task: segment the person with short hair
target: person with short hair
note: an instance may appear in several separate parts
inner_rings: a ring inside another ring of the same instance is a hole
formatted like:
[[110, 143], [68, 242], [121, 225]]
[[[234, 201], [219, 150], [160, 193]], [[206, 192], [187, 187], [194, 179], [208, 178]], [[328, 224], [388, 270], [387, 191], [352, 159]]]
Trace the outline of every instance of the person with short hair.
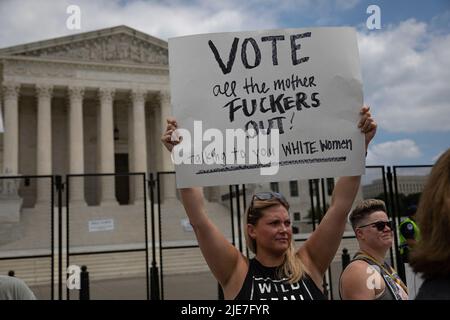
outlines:
[[349, 219], [359, 244], [359, 249], [354, 258], [342, 273], [340, 280], [340, 285], [339, 290], [341, 298], [345, 300], [408, 300], [408, 295], [407, 287], [400, 278], [394, 268], [385, 261], [386, 254], [392, 245], [393, 235], [392, 224], [388, 217], [386, 207], [384, 201], [376, 199], [368, 199], [361, 202], [356, 206], [350, 215]]

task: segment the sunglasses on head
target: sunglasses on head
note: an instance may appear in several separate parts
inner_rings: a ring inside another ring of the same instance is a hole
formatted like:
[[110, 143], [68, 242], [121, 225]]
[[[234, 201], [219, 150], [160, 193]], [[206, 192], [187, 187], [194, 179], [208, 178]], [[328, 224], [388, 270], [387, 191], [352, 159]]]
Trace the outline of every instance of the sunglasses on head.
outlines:
[[277, 200], [284, 206], [288, 209], [289, 209], [289, 205], [287, 201], [282, 194], [281, 194], [277, 192], [260, 192], [255, 194], [254, 194], [252, 198], [251, 207], [253, 207], [253, 203], [255, 199], [262, 201], [266, 201], [275, 199]]
[[393, 230], [392, 223], [392, 221], [379, 221], [365, 225], [357, 227], [359, 228], [363, 228], [369, 226], [375, 226], [378, 231], [382, 231], [384, 230], [386, 226], [391, 230]]

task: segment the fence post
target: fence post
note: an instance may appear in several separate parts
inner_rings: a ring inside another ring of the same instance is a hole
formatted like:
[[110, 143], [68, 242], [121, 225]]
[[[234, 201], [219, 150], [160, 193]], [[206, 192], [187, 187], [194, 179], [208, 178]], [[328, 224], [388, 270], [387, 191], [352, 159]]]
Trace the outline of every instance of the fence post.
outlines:
[[158, 268], [156, 264], [155, 260], [152, 260], [152, 265], [150, 269], [150, 276], [151, 292], [150, 299], [153, 300], [160, 300], [160, 296], [159, 291], [160, 293], [159, 284], [159, 275]]
[[397, 272], [401, 279], [406, 283], [405, 268], [403, 262], [399, 253], [399, 244], [397, 232], [398, 232], [397, 223], [397, 213], [398, 207], [396, 207], [394, 200], [394, 196], [393, 185], [394, 183], [396, 194], [396, 199], [398, 196], [398, 192], [397, 188], [396, 183], [397, 182], [392, 179], [396, 180], [396, 172], [394, 166], [394, 176], [391, 171], [391, 167], [387, 167], [387, 177], [389, 190], [390, 200], [392, 208], [392, 219], [393, 225], [394, 243], [396, 260]]
[[[58, 224], [57, 228], [58, 236], [58, 299], [61, 300], [63, 299], [62, 290], [63, 292], [63, 257], [62, 226], [62, 195], [63, 189], [62, 176], [56, 175], [54, 177], [55, 187], [57, 191], [58, 203], [57, 201], [58, 215]], [[53, 243], [54, 232], [53, 228], [54, 224], [54, 191], [52, 187], [52, 241]], [[68, 263], [69, 259], [68, 254], [69, 243], [67, 240], [66, 245], [66, 263], [67, 263], [66, 267], [68, 267]], [[66, 226], [68, 226], [69, 221], [68, 217], [68, 213], [69, 209], [66, 202]], [[69, 296], [69, 291], [67, 287], [66, 291], [67, 299]], [[68, 199], [68, 186], [67, 188], [66, 199]], [[69, 238], [68, 229], [66, 230], [67, 234], [66, 237]], [[53, 253], [52, 262], [54, 264], [54, 255]], [[53, 297], [53, 284], [52, 286], [52, 299]], [[53, 282], [53, 273], [52, 275], [52, 284]], [[54, 269], [52, 266], [52, 273]]]
[[[148, 182], [150, 196], [151, 216], [151, 222], [152, 244], [152, 259], [150, 271], [150, 288], [151, 292], [150, 297], [151, 300], [160, 300], [160, 290], [159, 277], [159, 273], [156, 261], [156, 250], [155, 227], [155, 220], [154, 203], [155, 205], [154, 192], [155, 182], [154, 178], [153, 173], [150, 173], [150, 178]], [[159, 208], [159, 202], [158, 205]], [[161, 250], [161, 248], [158, 249]]]
[[342, 270], [344, 270], [350, 262], [350, 255], [348, 254], [348, 250], [345, 248], [343, 248], [342, 252], [343, 252], [341, 256], [342, 258]]
[[81, 268], [80, 279], [80, 287], [79, 300], [90, 300], [90, 296], [89, 279], [89, 271], [88, 273], [87, 268], [84, 264]]

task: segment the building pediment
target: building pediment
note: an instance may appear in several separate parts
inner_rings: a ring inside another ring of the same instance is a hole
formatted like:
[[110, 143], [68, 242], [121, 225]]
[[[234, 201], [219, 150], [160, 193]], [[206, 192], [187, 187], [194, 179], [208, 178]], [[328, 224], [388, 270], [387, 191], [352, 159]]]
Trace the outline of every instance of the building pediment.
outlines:
[[168, 65], [168, 51], [166, 42], [125, 26], [116, 27], [69, 36], [33, 43], [2, 49], [0, 51], [0, 56], [19, 56], [52, 59], [53, 60], [60, 60], [101, 62], [129, 64]]

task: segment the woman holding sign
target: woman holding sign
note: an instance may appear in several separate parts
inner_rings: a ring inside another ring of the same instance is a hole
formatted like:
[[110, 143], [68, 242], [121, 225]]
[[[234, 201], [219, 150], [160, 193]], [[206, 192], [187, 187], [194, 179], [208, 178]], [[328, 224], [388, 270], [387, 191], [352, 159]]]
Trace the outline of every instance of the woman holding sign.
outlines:
[[[224, 236], [208, 217], [205, 209], [202, 188], [180, 188], [181, 199], [194, 230], [202, 253], [213, 274], [222, 287], [225, 299], [256, 300], [301, 300], [326, 299], [321, 290], [323, 277], [335, 255], [342, 237], [347, 220], [347, 215], [351, 209], [360, 184], [360, 176], [341, 177], [334, 188], [331, 205], [319, 226], [302, 246], [296, 251], [292, 237], [292, 228], [289, 216], [289, 205], [281, 194], [273, 192], [258, 193], [253, 196], [245, 216], [246, 221], [245, 232], [248, 247], [255, 253], [255, 258], [249, 259], [241, 254]], [[366, 150], [376, 131], [377, 126], [370, 113], [368, 107], [362, 107], [361, 118], [358, 126], [365, 135]], [[175, 119], [168, 119], [166, 130], [161, 140], [170, 152], [181, 141], [172, 141], [172, 135], [178, 127]]]

